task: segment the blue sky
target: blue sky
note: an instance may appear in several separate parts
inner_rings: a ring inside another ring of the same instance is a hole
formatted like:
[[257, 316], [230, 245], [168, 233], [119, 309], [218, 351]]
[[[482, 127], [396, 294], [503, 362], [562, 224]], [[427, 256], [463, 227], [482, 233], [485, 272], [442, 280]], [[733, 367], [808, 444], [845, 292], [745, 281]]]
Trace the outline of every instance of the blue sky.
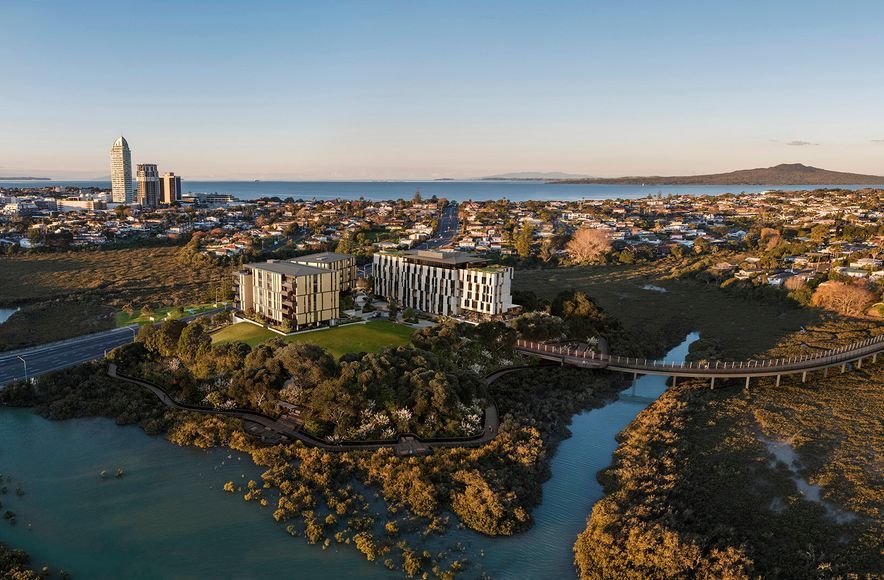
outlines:
[[681, 2], [360, 1], [296, 2], [139, 2], [0, 0], [0, 175], [34, 173], [61, 178], [93, 178], [109, 173], [108, 149], [120, 130], [129, 139], [135, 162], [155, 162], [190, 179], [328, 179], [470, 177], [512, 171], [563, 171], [596, 175], [683, 174], [802, 162], [833, 169], [884, 174], [884, 34], [884, 3], [875, 1]]

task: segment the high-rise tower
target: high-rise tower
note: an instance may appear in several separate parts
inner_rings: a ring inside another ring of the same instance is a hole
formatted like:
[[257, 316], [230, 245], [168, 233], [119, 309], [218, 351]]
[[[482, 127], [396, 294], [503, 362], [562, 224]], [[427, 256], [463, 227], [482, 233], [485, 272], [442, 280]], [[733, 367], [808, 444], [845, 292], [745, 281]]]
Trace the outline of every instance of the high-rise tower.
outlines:
[[181, 177], [174, 174], [174, 172], [166, 172], [160, 179], [160, 190], [161, 196], [160, 203], [167, 205], [172, 204], [181, 200]]
[[111, 175], [112, 185], [112, 201], [116, 203], [132, 203], [134, 199], [132, 180], [131, 153], [127, 142], [122, 135], [114, 142], [111, 151], [111, 167], [112, 171]]
[[137, 164], [137, 203], [144, 207], [157, 207], [160, 200], [160, 180], [158, 170], [156, 164]]

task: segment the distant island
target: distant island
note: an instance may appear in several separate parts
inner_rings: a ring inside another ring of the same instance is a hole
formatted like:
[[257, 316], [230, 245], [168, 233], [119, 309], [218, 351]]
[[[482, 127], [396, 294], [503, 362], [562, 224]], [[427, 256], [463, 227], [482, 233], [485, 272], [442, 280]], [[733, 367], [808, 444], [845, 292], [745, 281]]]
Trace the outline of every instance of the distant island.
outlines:
[[21, 176], [13, 176], [9, 177], [5, 176], [0, 176], [0, 181], [48, 181], [53, 178], [45, 177]]
[[499, 180], [515, 181], [524, 180], [524, 181], [577, 180], [594, 179], [590, 176], [577, 174], [571, 174], [559, 172], [516, 172], [483, 177], [478, 178], [478, 180], [488, 180], [492, 181]]
[[884, 176], [879, 176], [832, 171], [795, 163], [793, 164], [781, 164], [771, 167], [740, 170], [726, 173], [686, 176], [633, 176], [614, 178], [551, 179], [551, 183], [568, 184], [634, 184], [657, 185], [685, 185], [690, 184], [711, 185], [884, 185]]

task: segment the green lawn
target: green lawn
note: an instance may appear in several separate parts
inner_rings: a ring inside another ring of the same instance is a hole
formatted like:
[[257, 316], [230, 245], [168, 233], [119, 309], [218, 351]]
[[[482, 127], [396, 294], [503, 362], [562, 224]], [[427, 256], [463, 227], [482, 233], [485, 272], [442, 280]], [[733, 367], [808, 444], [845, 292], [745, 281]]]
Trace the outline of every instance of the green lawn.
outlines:
[[212, 334], [214, 343], [221, 343], [239, 341], [253, 346], [274, 337], [280, 337], [289, 342], [302, 342], [315, 344], [323, 347], [336, 357], [352, 352], [368, 352], [377, 351], [386, 346], [396, 346], [406, 344], [415, 330], [411, 327], [386, 321], [375, 321], [365, 324], [353, 324], [345, 326], [303, 333], [285, 337], [253, 324], [245, 322], [228, 326]]
[[220, 306], [222, 303], [207, 303], [178, 307], [174, 306], [158, 308], [152, 315], [145, 316], [136, 310], [131, 317], [123, 311], [116, 312], [115, 317], [115, 322], [117, 327], [127, 326], [133, 324], [145, 324], [151, 322], [150, 317], [154, 317], [154, 322], [158, 322], [169, 319], [174, 319], [204, 312]]

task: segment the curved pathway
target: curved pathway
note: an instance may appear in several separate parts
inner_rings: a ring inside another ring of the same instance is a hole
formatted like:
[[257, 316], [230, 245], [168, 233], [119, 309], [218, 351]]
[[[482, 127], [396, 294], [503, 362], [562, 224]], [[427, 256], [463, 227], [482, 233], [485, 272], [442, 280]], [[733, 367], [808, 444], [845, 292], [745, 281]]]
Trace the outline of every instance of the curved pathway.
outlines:
[[[352, 441], [329, 442], [302, 432], [290, 424], [282, 422], [260, 412], [242, 409], [234, 409], [228, 410], [197, 406], [179, 402], [174, 399], [161, 387], [145, 380], [120, 374], [115, 363], [110, 362], [108, 366], [107, 374], [113, 378], [134, 384], [149, 390], [167, 407], [199, 413], [228, 416], [259, 425], [288, 441], [298, 440], [308, 446], [320, 448], [327, 451], [341, 452], [392, 448], [400, 455], [413, 455], [425, 453], [434, 448], [461, 447], [478, 447], [486, 444], [495, 438], [498, 432], [499, 424], [498, 410], [492, 402], [485, 410], [483, 433], [472, 437], [421, 439], [412, 434], [400, 434], [396, 440]], [[525, 367], [513, 367], [497, 370], [485, 377], [486, 385], [507, 374], [527, 368], [537, 368], [532, 365]]]

